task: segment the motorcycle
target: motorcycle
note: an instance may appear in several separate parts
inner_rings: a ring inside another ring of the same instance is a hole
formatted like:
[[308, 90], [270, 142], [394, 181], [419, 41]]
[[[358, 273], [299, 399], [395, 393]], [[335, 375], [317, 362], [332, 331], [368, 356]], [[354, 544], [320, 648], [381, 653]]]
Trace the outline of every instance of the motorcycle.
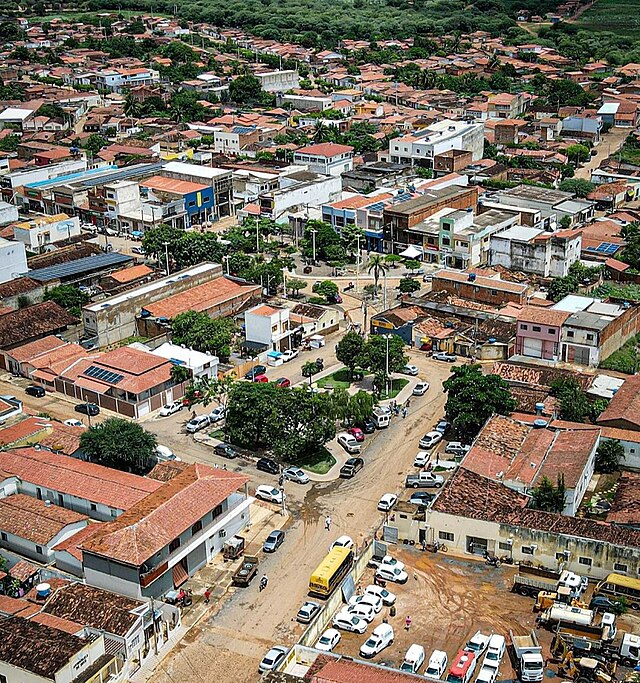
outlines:
[[444, 552], [444, 553], [448, 552], [448, 548], [445, 544], [440, 542], [436, 540], [433, 544], [422, 543], [422, 551], [429, 551], [435, 553], [440, 552]]
[[268, 578], [267, 580], [264, 576], [260, 581], [259, 590], [261, 592], [265, 589], [267, 588], [268, 582]]
[[351, 291], [355, 286], [353, 282], [349, 282], [349, 284], [342, 290], [345, 292]]
[[490, 555], [486, 550], [483, 556], [485, 560], [485, 564], [488, 566], [495, 567], [495, 568], [500, 567], [501, 563], [500, 559], [494, 555]]

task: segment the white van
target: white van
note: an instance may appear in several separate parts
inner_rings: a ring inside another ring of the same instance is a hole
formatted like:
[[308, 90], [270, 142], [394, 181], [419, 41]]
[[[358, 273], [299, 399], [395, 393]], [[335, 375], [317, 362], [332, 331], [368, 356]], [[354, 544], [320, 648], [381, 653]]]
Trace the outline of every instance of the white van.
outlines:
[[175, 461], [181, 461], [168, 447], [158, 444], [155, 448], [155, 458], [158, 463], [162, 462]]
[[498, 669], [505, 653], [506, 642], [505, 641], [505, 637], [499, 634], [492, 634], [489, 640], [483, 665], [492, 667]]
[[425, 651], [422, 645], [412, 644], [407, 651], [403, 662], [400, 668], [401, 671], [405, 671], [411, 673], [417, 674], [424, 661], [425, 657]]
[[373, 409], [371, 417], [375, 424], [378, 429], [382, 429], [388, 427], [390, 423], [391, 412], [388, 406], [379, 406]]
[[434, 680], [442, 680], [448, 664], [448, 658], [446, 652], [438, 650], [434, 650], [429, 660], [428, 666], [424, 673], [424, 677]]

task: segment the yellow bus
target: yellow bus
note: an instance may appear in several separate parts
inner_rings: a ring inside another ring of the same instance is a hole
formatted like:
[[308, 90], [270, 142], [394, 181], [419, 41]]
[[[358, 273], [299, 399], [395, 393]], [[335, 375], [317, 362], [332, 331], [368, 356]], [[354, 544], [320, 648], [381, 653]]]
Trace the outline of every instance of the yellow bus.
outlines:
[[349, 571], [353, 563], [353, 552], [350, 548], [336, 547], [330, 551], [312, 574], [310, 578], [309, 587], [309, 594], [317, 597], [324, 598], [328, 597], [339, 584]]
[[594, 591], [594, 595], [604, 595], [611, 598], [623, 598], [627, 606], [635, 610], [640, 610], [640, 580], [620, 574], [612, 573], [598, 583]]

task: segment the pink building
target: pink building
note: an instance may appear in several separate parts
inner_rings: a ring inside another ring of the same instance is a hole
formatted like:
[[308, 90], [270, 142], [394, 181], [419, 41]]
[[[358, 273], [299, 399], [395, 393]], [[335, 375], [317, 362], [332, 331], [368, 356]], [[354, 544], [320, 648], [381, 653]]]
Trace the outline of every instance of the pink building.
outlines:
[[559, 360], [561, 329], [564, 322], [569, 316], [570, 312], [548, 308], [533, 306], [525, 306], [520, 312], [517, 319], [516, 340], [515, 354], [519, 355], [555, 361]]

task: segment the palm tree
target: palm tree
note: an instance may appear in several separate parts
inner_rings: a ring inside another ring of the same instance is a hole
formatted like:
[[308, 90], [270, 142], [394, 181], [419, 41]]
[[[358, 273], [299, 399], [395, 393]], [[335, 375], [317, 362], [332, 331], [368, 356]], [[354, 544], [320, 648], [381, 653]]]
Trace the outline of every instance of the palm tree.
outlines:
[[307, 361], [303, 366], [301, 370], [301, 374], [305, 377], [309, 378], [309, 387], [312, 383], [312, 377], [319, 372], [318, 364], [314, 361]]
[[389, 266], [385, 261], [383, 255], [375, 254], [370, 257], [368, 267], [368, 273], [373, 273], [374, 280], [374, 284], [377, 289], [380, 276], [384, 274], [388, 270]]

